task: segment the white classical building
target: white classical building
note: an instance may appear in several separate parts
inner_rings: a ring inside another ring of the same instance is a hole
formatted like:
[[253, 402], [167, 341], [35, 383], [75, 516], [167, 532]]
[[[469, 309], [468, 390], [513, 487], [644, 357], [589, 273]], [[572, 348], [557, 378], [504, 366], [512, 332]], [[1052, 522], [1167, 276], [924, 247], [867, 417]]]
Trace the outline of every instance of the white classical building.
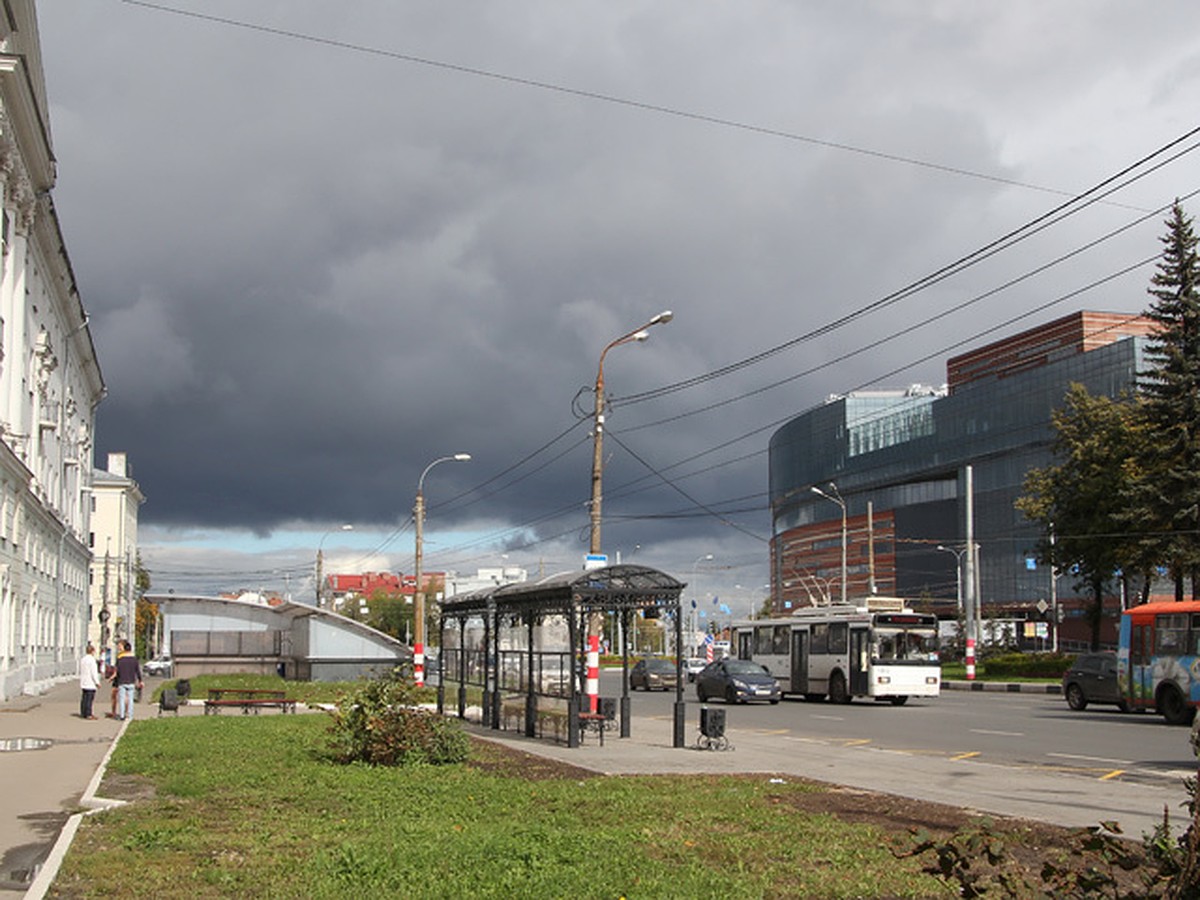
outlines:
[[90, 545], [92, 550], [89, 624], [88, 637], [100, 651], [101, 658], [115, 659], [115, 641], [127, 640], [135, 644], [136, 610], [138, 549], [137, 544], [139, 507], [145, 499], [136, 481], [131, 478], [126, 453], [108, 453], [106, 469], [93, 471]]
[[104, 384], [51, 195], [56, 179], [34, 3], [30, 0], [5, 0], [0, 18], [0, 699], [35, 690], [75, 671], [87, 634], [92, 439], [96, 407], [104, 394]]

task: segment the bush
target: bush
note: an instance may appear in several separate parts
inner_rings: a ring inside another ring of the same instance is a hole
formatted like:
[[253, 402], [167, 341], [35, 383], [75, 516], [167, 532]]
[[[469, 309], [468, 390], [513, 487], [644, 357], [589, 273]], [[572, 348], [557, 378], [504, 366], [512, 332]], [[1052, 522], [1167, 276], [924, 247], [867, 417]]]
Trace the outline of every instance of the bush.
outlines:
[[1041, 678], [1060, 678], [1075, 660], [1073, 655], [1057, 653], [1005, 653], [995, 656], [988, 656], [985, 661], [986, 671], [989, 677], [999, 676]]
[[457, 722], [417, 706], [418, 690], [405, 671], [397, 669], [389, 676], [365, 683], [356, 691], [339, 699], [330, 731], [330, 750], [335, 759], [344, 763], [360, 761], [376, 765], [448, 764], [462, 762], [468, 757], [468, 739]]

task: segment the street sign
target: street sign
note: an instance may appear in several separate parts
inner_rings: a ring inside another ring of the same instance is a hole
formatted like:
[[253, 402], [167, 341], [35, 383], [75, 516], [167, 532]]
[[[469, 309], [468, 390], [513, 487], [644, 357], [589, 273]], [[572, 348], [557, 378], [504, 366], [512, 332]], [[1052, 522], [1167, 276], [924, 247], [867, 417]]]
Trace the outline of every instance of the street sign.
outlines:
[[584, 565], [584, 571], [589, 570], [606, 567], [608, 563], [607, 555], [602, 553], [596, 554], [589, 553], [585, 556]]

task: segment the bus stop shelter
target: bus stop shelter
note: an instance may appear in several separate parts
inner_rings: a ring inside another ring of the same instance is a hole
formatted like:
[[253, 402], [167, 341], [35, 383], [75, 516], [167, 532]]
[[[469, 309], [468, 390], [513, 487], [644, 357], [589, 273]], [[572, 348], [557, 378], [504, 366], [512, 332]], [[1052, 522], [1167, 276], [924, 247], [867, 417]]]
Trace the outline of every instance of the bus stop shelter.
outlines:
[[[616, 619], [622, 667], [621, 694], [619, 698], [620, 737], [631, 736], [629, 663], [630, 639], [635, 616], [664, 619], [673, 630], [676, 650], [683, 646], [680, 595], [686, 585], [660, 570], [638, 565], [621, 564], [577, 572], [556, 574], [537, 581], [503, 585], [449, 598], [442, 604], [439, 624], [438, 709], [444, 713], [446, 681], [457, 683], [457, 714], [465, 718], [468, 686], [482, 690], [482, 724], [499, 731], [505, 718], [504, 696], [523, 698], [523, 729], [526, 736], [537, 737], [541, 709], [565, 704], [567, 746], [578, 747], [580, 742], [580, 713], [587, 696], [582, 692], [588, 623], [593, 614]], [[684, 681], [681, 653], [676, 653], [677, 686], [673, 720], [673, 746], [683, 748], [685, 724]], [[562, 638], [546, 640], [552, 623], [565, 628]]]

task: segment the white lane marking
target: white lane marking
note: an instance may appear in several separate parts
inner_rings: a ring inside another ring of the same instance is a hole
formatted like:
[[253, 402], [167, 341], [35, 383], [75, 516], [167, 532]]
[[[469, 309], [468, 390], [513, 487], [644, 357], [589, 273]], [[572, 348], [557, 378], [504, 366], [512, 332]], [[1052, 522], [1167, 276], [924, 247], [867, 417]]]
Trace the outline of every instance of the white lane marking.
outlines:
[[1082, 755], [1049, 752], [1046, 755], [1050, 757], [1111, 764], [1119, 766], [1130, 766], [1134, 761], [1120, 759], [1106, 758]]
[[994, 730], [978, 729], [968, 729], [971, 733], [1001, 736], [1024, 737], [1026, 733], [1020, 732], [1014, 732]]

